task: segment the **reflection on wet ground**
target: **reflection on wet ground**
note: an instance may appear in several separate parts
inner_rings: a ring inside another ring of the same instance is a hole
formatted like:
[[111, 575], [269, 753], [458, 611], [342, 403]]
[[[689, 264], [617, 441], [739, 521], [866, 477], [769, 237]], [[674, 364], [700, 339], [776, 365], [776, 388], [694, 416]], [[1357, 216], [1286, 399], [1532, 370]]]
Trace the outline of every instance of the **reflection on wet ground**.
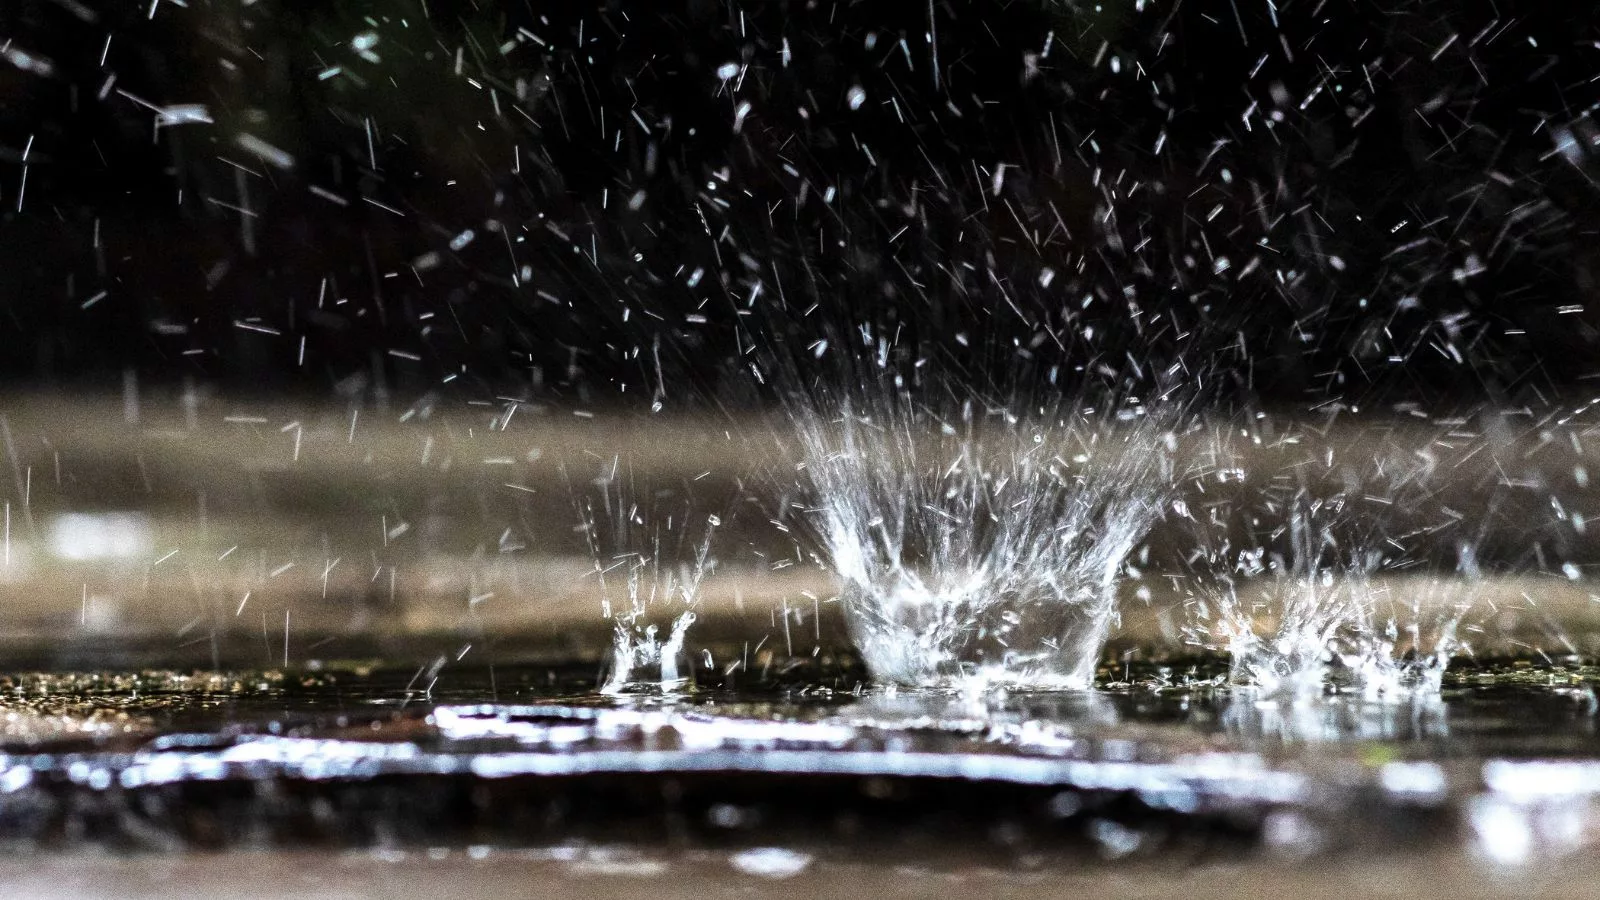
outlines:
[[1595, 668], [1482, 662], [1454, 671], [1442, 696], [1380, 703], [1335, 693], [1314, 702], [1283, 703], [1224, 685], [1218, 659], [1107, 670], [1094, 692], [968, 696], [865, 689], [847, 663], [820, 661], [764, 682], [735, 684], [704, 678], [695, 692], [676, 697], [602, 697], [592, 669], [535, 668], [386, 670], [346, 664], [307, 672], [21, 675], [0, 682], [0, 839], [14, 846], [146, 848], [387, 847], [613, 845], [843, 854], [842, 858], [1033, 866], [1068, 859], [1229, 858], [1258, 854], [1449, 849], [1512, 865], [1591, 847], [1600, 831], [1600, 762], [1595, 761]]

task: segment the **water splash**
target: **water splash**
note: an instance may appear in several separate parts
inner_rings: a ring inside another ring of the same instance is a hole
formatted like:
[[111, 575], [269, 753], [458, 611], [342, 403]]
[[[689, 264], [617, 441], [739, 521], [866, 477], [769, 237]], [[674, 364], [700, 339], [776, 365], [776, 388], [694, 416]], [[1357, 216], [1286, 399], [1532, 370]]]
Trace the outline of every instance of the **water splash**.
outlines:
[[1223, 632], [1231, 666], [1230, 679], [1233, 683], [1257, 688], [1267, 698], [1289, 697], [1293, 700], [1322, 694], [1336, 634], [1353, 603], [1354, 577], [1335, 582], [1330, 571], [1320, 582], [1289, 582], [1286, 578], [1277, 584], [1280, 609], [1276, 626], [1267, 634], [1259, 633], [1260, 621], [1241, 604], [1225, 604]]
[[[710, 555], [712, 538], [721, 521], [716, 515], [707, 516], [704, 534], [688, 561], [682, 561], [686, 551], [683, 524], [689, 517], [688, 509], [657, 517], [643, 512], [636, 503], [624, 503], [621, 489], [613, 489], [618, 466], [612, 465], [610, 474], [594, 480], [599, 494], [586, 497], [578, 504], [582, 530], [589, 544], [604, 615], [614, 625], [610, 673], [600, 689], [605, 694], [676, 694], [692, 689], [693, 666], [686, 647], [690, 627], [697, 621], [696, 608], [703, 579], [716, 565]], [[673, 618], [664, 638], [660, 620], [669, 614]]]
[[644, 611], [640, 609], [615, 619], [614, 642], [611, 675], [600, 691], [607, 694], [645, 693], [677, 693], [689, 688], [691, 667], [683, 666], [688, 628], [697, 620], [694, 611], [685, 611], [675, 619], [665, 641], [658, 638], [659, 627], [655, 624], [639, 624]]
[[[1407, 697], [1438, 694], [1450, 657], [1466, 649], [1459, 636], [1461, 622], [1472, 607], [1481, 577], [1472, 545], [1459, 545], [1456, 578], [1397, 576], [1406, 561], [1385, 556], [1377, 539], [1358, 542], [1354, 549], [1342, 549], [1330, 522], [1317, 520], [1344, 507], [1307, 501], [1298, 497], [1288, 525], [1296, 558], [1277, 564], [1273, 577], [1265, 578], [1264, 550], [1240, 553], [1231, 571], [1215, 575], [1209, 588], [1210, 599], [1199, 604], [1203, 620], [1216, 616], [1190, 632], [1201, 637], [1193, 643], [1228, 652], [1231, 664], [1230, 680], [1268, 700], [1304, 701], [1333, 690], [1358, 692], [1369, 701], [1398, 702]], [[1243, 593], [1260, 581], [1251, 600]]]
[[[690, 626], [698, 619], [695, 610], [701, 583], [711, 567], [709, 556], [711, 536], [718, 522], [713, 516], [691, 565], [663, 568], [655, 555], [626, 554], [620, 562], [626, 569], [626, 600], [619, 610], [611, 600], [606, 568], [597, 564], [602, 596], [614, 626], [611, 674], [600, 691], [607, 694], [677, 694], [692, 688], [693, 667], [685, 647]], [[651, 619], [663, 607], [681, 609], [672, 622], [666, 638], [660, 638], [660, 626]]]
[[1469, 649], [1460, 637], [1461, 623], [1474, 606], [1482, 577], [1472, 545], [1459, 547], [1456, 579], [1432, 578], [1414, 580], [1422, 583], [1399, 583], [1371, 594], [1370, 601], [1359, 609], [1367, 618], [1357, 621], [1337, 654], [1338, 661], [1369, 700], [1384, 699], [1395, 700], [1410, 695], [1438, 695], [1450, 658]]
[[901, 394], [875, 404], [841, 401], [825, 411], [814, 404], [795, 417], [804, 456], [801, 476], [815, 499], [813, 526], [837, 576], [853, 640], [875, 679], [917, 687], [1076, 689], [1090, 686], [1099, 653], [1116, 618], [1116, 588], [1125, 560], [1156, 520], [1170, 482], [1168, 467], [1175, 440], [1162, 418], [1132, 404], [1115, 415], [1041, 408], [1027, 415], [965, 403], [950, 416], [940, 415]]

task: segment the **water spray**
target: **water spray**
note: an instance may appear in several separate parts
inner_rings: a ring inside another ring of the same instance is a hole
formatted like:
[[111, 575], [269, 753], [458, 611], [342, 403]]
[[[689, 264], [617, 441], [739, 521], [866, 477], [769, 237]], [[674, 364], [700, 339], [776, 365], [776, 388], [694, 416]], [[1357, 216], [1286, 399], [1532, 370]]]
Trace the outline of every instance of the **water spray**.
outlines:
[[874, 679], [914, 687], [1081, 689], [1091, 686], [1101, 648], [1117, 617], [1117, 587], [1124, 562], [1159, 516], [1170, 480], [1170, 455], [1175, 441], [1166, 418], [1132, 403], [1112, 413], [1045, 407], [1024, 411], [967, 400], [946, 415], [900, 394], [875, 402], [838, 398], [808, 406], [794, 420], [803, 453], [800, 477], [814, 499], [810, 524], [838, 581], [852, 637]]
[[[686, 649], [689, 630], [697, 619], [696, 607], [703, 579], [716, 565], [710, 555], [712, 538], [721, 521], [716, 515], [707, 516], [704, 532], [688, 561], [682, 561], [682, 532], [677, 541], [666, 541], [659, 521], [645, 515], [636, 504], [623, 504], [621, 491], [611, 491], [612, 478], [598, 479], [600, 516], [593, 496], [579, 503], [580, 518], [594, 564], [604, 616], [613, 624], [613, 639], [610, 672], [600, 689], [601, 693], [668, 695], [682, 693], [692, 688], [693, 666]], [[688, 512], [664, 518], [668, 528], [685, 520]], [[664, 637], [659, 621], [664, 613], [673, 617]], [[621, 596], [616, 596], [616, 584], [621, 583]]]

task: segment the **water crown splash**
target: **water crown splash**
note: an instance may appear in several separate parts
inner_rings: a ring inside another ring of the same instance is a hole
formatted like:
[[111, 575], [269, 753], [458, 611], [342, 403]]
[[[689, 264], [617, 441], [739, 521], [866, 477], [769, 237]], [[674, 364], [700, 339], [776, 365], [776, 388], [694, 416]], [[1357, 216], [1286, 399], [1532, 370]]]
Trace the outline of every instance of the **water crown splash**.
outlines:
[[[683, 561], [682, 531], [669, 543], [659, 527], [652, 527], [636, 503], [624, 506], [620, 494], [612, 495], [607, 479], [596, 480], [603, 490], [598, 516], [593, 497], [580, 503], [580, 517], [592, 558], [602, 600], [603, 613], [613, 624], [613, 640], [610, 673], [600, 689], [605, 694], [671, 695], [691, 689], [693, 668], [685, 646], [690, 628], [697, 619], [696, 608], [703, 579], [716, 565], [710, 554], [712, 536], [721, 522], [716, 515], [707, 516], [705, 533], [688, 561]], [[659, 621], [664, 611], [676, 611], [664, 638]], [[668, 532], [688, 517], [686, 512], [666, 518]], [[620, 580], [623, 596], [615, 597], [615, 586]]]
[[[1449, 659], [1465, 648], [1459, 637], [1460, 624], [1473, 606], [1481, 581], [1474, 542], [1457, 543], [1455, 578], [1412, 574], [1426, 561], [1399, 539], [1430, 535], [1447, 526], [1410, 520], [1429, 517], [1432, 465], [1405, 470], [1378, 458], [1367, 467], [1340, 468], [1337, 489], [1330, 494], [1322, 486], [1302, 484], [1291, 496], [1271, 496], [1262, 508], [1248, 511], [1253, 524], [1276, 512], [1281, 518], [1274, 535], [1288, 538], [1284, 552], [1269, 552], [1267, 542], [1236, 552], [1229, 539], [1203, 544], [1194, 558], [1204, 561], [1191, 607], [1195, 623], [1189, 629], [1190, 643], [1230, 655], [1230, 682], [1253, 689], [1263, 699], [1307, 700], [1333, 690], [1358, 692], [1368, 700], [1393, 702], [1409, 696], [1438, 694]], [[1386, 516], [1373, 513], [1371, 505], [1398, 511]]]
[[1168, 485], [1173, 438], [1161, 419], [1134, 404], [1115, 415], [1040, 409], [1024, 418], [1005, 408], [981, 411], [969, 401], [953, 417], [942, 417], [902, 396], [874, 405], [841, 401], [826, 412], [817, 404], [795, 418], [805, 459], [800, 473], [817, 500], [812, 525], [839, 581], [852, 638], [872, 674], [881, 681], [917, 687], [1080, 689], [1091, 685], [1100, 650], [1116, 618], [1118, 576], [1126, 558], [1157, 520]]

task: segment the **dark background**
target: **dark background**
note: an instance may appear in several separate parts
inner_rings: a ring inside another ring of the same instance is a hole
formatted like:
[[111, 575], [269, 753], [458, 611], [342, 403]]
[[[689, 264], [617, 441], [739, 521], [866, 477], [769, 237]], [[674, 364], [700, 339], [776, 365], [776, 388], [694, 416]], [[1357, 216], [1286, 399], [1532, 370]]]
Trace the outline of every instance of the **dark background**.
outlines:
[[[11, 385], [115, 388], [129, 371], [145, 384], [202, 383], [238, 393], [499, 395], [593, 404], [660, 401], [668, 409], [748, 397], [822, 359], [881, 352], [990, 385], [1189, 383], [1214, 400], [1288, 405], [1510, 403], [1583, 392], [1596, 366], [1600, 205], [1594, 108], [1600, 97], [1600, 17], [1588, 3], [1121, 0], [1071, 2], [539, 2], [535, 0], [185, 1], [8, 0], [0, 6], [0, 373]], [[156, 109], [201, 103], [211, 123], [159, 124]], [[293, 158], [252, 151], [241, 134]]]

